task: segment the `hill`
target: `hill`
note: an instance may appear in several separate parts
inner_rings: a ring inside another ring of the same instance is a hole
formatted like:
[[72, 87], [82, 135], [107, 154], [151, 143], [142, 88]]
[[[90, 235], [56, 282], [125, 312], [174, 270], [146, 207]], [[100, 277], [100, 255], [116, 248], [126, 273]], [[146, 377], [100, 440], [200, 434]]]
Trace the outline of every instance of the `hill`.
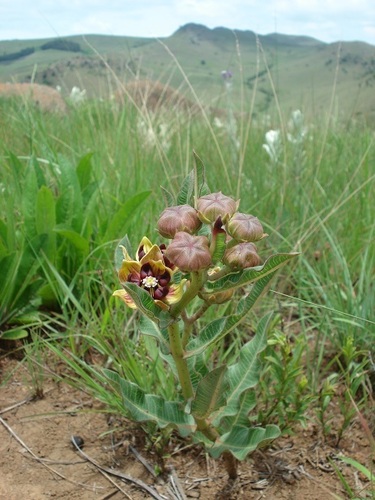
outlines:
[[67, 94], [74, 85], [86, 89], [88, 97], [106, 97], [111, 94], [122, 84], [136, 78], [158, 80], [179, 89], [191, 98], [195, 98], [186, 80], [190, 82], [195, 92], [204, 103], [219, 107], [226, 106], [228, 96], [220, 74], [224, 69], [232, 72], [230, 99], [238, 110], [252, 99], [252, 91], [256, 90], [255, 108], [257, 112], [274, 113], [277, 99], [283, 109], [288, 110], [300, 107], [307, 113], [316, 113], [329, 109], [334, 94], [335, 108], [339, 115], [348, 118], [361, 115], [375, 118], [375, 47], [362, 42], [347, 42], [328, 44], [307, 36], [294, 36], [275, 33], [257, 36], [253, 31], [230, 30], [223, 27], [212, 29], [196, 24], [186, 24], [168, 38], [160, 39], [96, 35], [74, 36], [56, 39], [0, 41], [0, 81], [28, 82], [33, 81], [55, 87], [59, 85]]

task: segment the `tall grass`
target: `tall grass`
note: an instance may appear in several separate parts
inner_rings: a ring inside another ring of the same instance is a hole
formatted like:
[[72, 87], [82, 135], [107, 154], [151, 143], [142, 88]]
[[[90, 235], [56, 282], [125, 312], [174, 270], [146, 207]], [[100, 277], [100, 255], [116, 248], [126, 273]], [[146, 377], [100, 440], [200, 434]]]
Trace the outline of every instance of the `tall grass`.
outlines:
[[[300, 376], [304, 369], [313, 390], [317, 391], [325, 372], [321, 370], [328, 351], [332, 357], [341, 356], [349, 338], [355, 343], [358, 363], [368, 360], [367, 369], [371, 369], [375, 336], [374, 244], [375, 152], [373, 132], [364, 125], [335, 123], [326, 129], [321, 127], [323, 116], [308, 123], [308, 134], [298, 146], [287, 140], [289, 114], [275, 113], [274, 127], [283, 130], [280, 159], [272, 162], [263, 147], [268, 126], [253, 111], [253, 102], [238, 115], [220, 114], [221, 125], [201, 104], [201, 113], [194, 117], [180, 111], [160, 108], [156, 113], [129, 104], [122, 106], [114, 102], [88, 101], [62, 115], [46, 114], [15, 99], [0, 101], [0, 169], [1, 173], [0, 222], [0, 266], [8, 266], [0, 287], [2, 300], [0, 325], [4, 334], [27, 310], [55, 312], [55, 322], [41, 328], [54, 340], [53, 348], [88, 384], [82, 355], [100, 353], [102, 363], [114, 365], [124, 376], [139, 383], [146, 390], [163, 379], [163, 361], [157, 358], [151, 341], [138, 338], [136, 316], [120, 309], [109, 297], [117, 286], [112, 261], [116, 243], [127, 231], [134, 246], [146, 233], [152, 241], [159, 239], [152, 222], [165, 206], [160, 184], [173, 192], [191, 168], [194, 148], [204, 161], [210, 188], [241, 198], [242, 209], [259, 217], [270, 235], [260, 250], [265, 256], [272, 251], [301, 251], [301, 256], [292, 268], [285, 269], [268, 296], [267, 306], [279, 311], [287, 327], [287, 334], [301, 338], [293, 366]], [[19, 279], [27, 290], [21, 302], [19, 295], [23, 290], [14, 286]], [[164, 391], [174, 391], [168, 384]]]

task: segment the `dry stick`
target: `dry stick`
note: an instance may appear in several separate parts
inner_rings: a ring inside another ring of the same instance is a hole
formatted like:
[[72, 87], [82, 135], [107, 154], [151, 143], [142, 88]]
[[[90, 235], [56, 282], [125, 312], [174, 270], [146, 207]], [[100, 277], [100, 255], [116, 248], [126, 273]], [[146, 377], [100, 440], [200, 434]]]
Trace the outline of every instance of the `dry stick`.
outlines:
[[69, 479], [54, 469], [50, 467], [44, 463], [43, 459], [34, 454], [34, 453], [19, 437], [5, 421], [0, 416], [0, 421], [3, 425], [8, 431], [25, 450], [29, 452], [31, 456], [53, 474], [54, 474], [63, 479], [75, 485], [77, 485], [90, 490], [95, 491], [95, 488], [86, 485]]
[[34, 397], [30, 396], [23, 400], [8, 407], [3, 409], [0, 411], [0, 415], [19, 407], [32, 401]]
[[104, 467], [99, 464], [80, 449], [77, 445], [72, 435], [71, 440], [73, 445], [76, 449], [84, 458], [101, 471], [103, 471], [108, 474], [118, 477], [121, 479], [135, 484], [142, 489], [146, 491], [157, 500], [165, 500], [165, 498], [161, 497], [154, 489], [142, 481], [138, 479], [132, 477], [123, 473], [117, 472], [108, 468]]

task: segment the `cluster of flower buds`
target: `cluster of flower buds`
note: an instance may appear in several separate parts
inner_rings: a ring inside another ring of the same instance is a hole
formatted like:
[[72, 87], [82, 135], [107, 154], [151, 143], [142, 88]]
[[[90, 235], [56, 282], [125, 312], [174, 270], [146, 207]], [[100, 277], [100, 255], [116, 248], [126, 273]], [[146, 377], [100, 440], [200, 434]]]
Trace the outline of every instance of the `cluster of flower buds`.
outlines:
[[[163, 236], [173, 240], [167, 247], [165, 254], [168, 259], [183, 272], [199, 271], [211, 267], [215, 264], [212, 259], [216, 248], [216, 236], [221, 233], [225, 235], [226, 248], [221, 260], [223, 264], [233, 269], [242, 269], [260, 265], [261, 261], [254, 243], [265, 237], [262, 225], [256, 216], [238, 212], [239, 202], [221, 193], [217, 192], [202, 196], [197, 200], [196, 209], [188, 204], [169, 207], [162, 212], [157, 225], [159, 233]], [[206, 237], [207, 231], [200, 231], [203, 224], [211, 227], [211, 237]]]

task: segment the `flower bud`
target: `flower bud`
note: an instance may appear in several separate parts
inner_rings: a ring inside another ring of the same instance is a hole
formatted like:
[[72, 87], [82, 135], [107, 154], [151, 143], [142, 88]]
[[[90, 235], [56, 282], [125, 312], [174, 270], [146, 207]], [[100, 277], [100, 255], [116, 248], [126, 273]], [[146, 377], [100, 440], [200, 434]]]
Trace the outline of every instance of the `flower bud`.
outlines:
[[197, 236], [191, 235], [185, 232], [178, 232], [168, 247], [165, 253], [166, 257], [183, 272], [187, 272], [203, 270], [211, 265], [211, 257], [208, 238], [204, 236]]
[[223, 263], [233, 268], [237, 268], [242, 269], [251, 267], [255, 267], [261, 264], [261, 260], [257, 252], [256, 246], [252, 243], [248, 242], [241, 242], [230, 248], [225, 251], [223, 258]]
[[227, 223], [226, 228], [230, 236], [238, 241], [251, 242], [257, 241], [261, 239], [265, 236], [262, 225], [261, 224], [257, 217], [249, 214], [245, 214], [237, 212], [233, 216]]
[[173, 238], [177, 232], [183, 231], [191, 234], [196, 232], [201, 227], [201, 222], [198, 217], [197, 212], [192, 206], [185, 204], [187, 205], [179, 205], [166, 208], [162, 213], [157, 224], [158, 230], [162, 236], [169, 238]]
[[197, 201], [198, 217], [205, 223], [211, 223], [216, 221], [220, 216], [224, 224], [236, 211], [239, 204], [239, 202], [218, 192], [219, 193], [213, 193], [200, 197]]

